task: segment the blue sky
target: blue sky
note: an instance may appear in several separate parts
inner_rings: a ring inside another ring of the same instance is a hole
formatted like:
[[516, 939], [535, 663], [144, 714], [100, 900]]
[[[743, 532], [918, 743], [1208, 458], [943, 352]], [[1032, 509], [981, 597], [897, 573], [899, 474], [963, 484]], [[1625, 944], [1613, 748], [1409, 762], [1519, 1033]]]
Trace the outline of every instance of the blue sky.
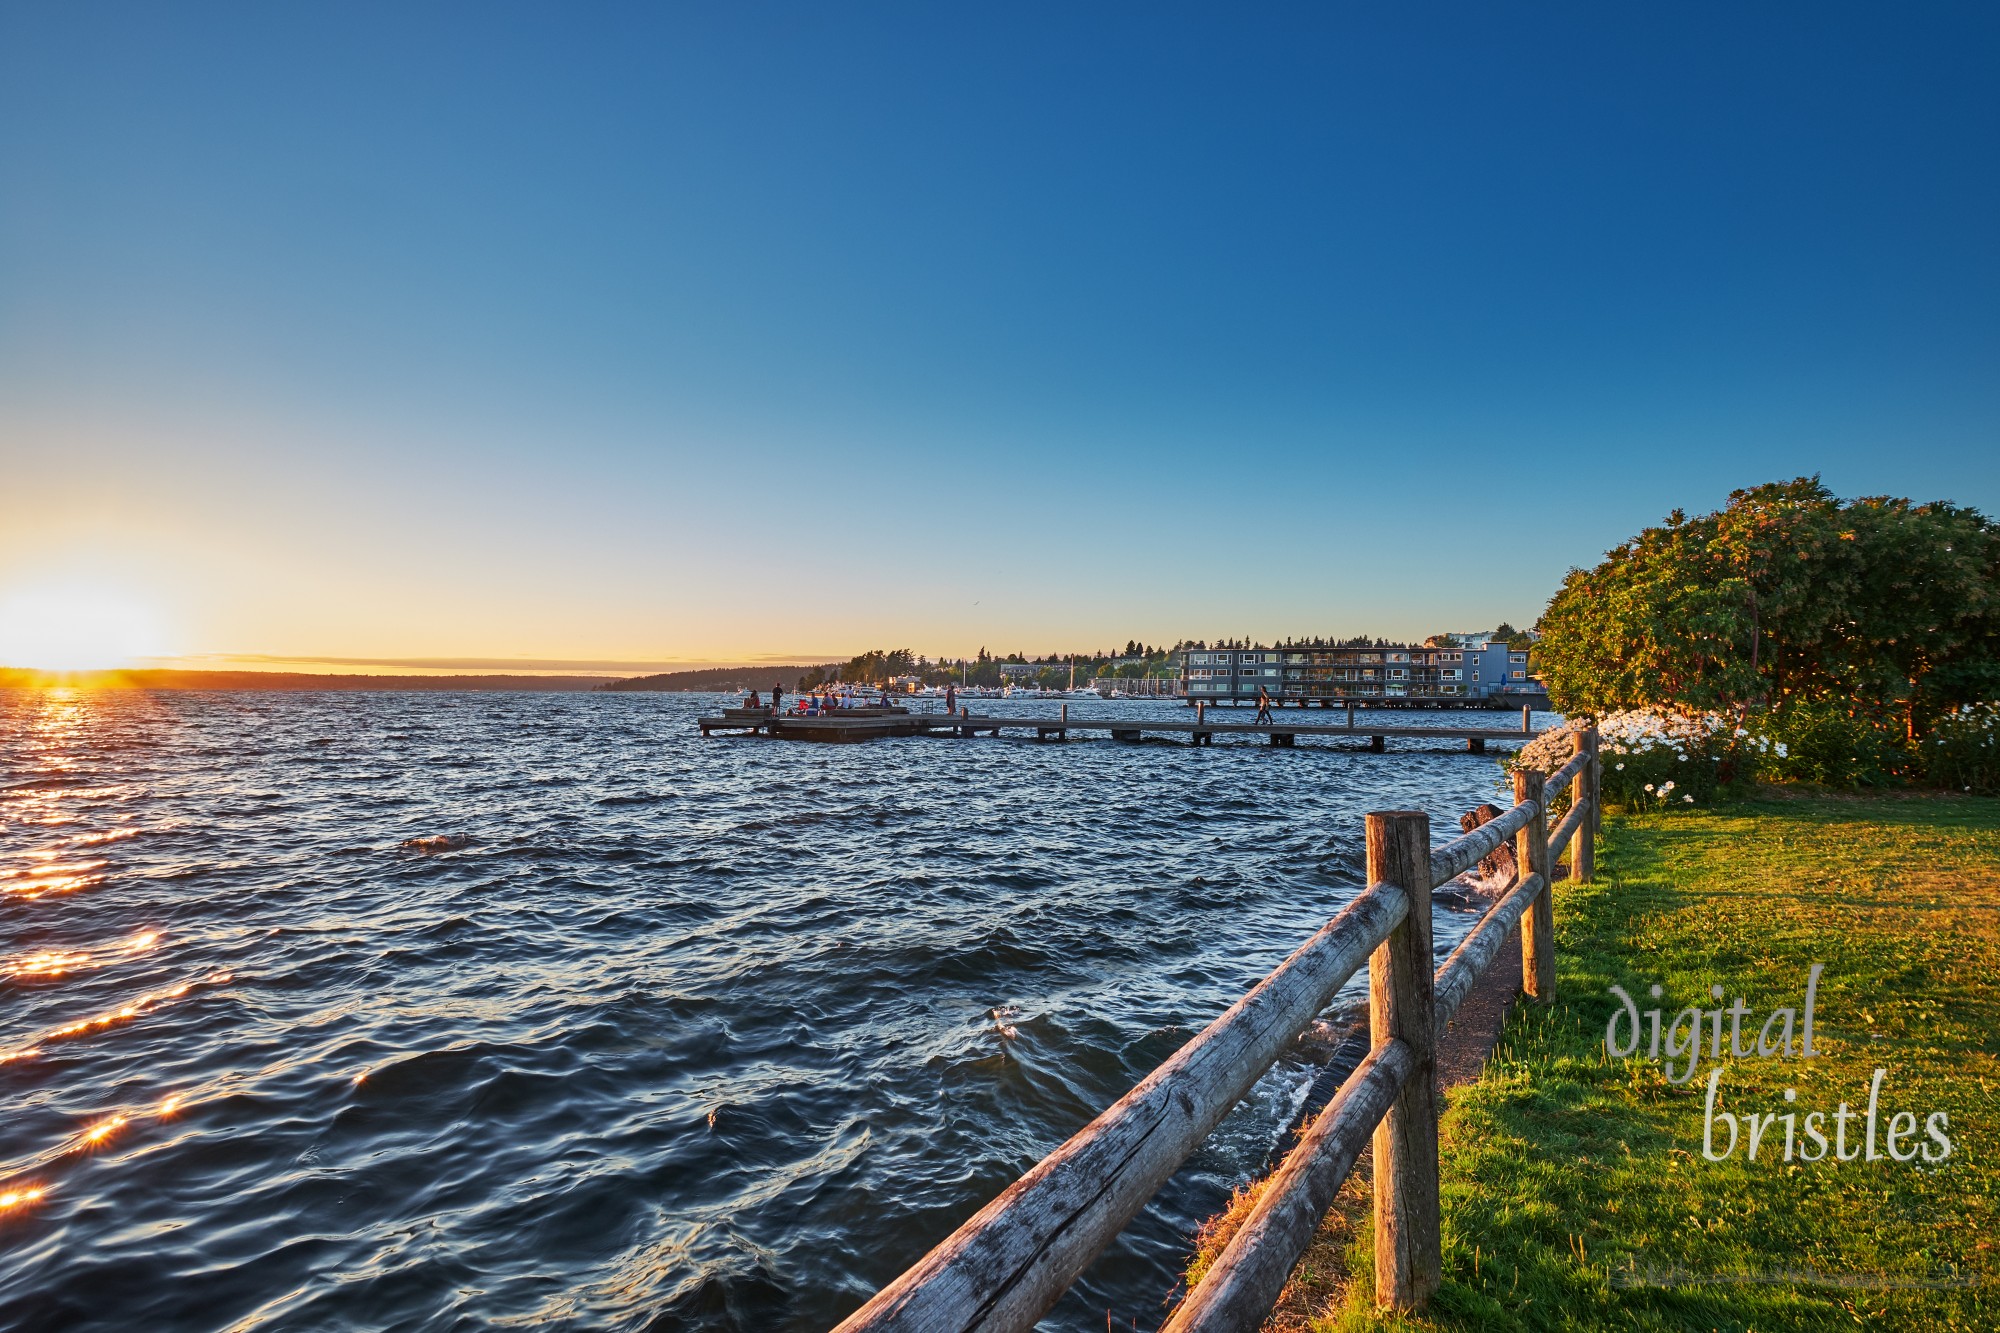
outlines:
[[839, 653], [903, 643], [929, 652], [1058, 648], [1224, 634], [1419, 633], [1531, 621], [1563, 574], [1672, 508], [1712, 509], [1733, 487], [1818, 471], [1835, 490], [2000, 504], [2000, 11], [1987, 7], [1274, 6], [1238, 13], [1211, 6], [11, 6], [0, 9], [0, 463], [0, 585], [88, 576], [160, 603], [185, 654], [664, 661]]

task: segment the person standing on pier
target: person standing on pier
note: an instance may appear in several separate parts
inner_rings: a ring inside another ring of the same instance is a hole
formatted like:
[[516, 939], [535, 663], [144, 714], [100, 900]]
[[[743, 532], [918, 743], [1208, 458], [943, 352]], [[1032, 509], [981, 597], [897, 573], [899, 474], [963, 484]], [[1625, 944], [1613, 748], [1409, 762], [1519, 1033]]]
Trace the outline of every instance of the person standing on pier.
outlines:
[[773, 714], [782, 712], [782, 699], [784, 691], [781, 682], [774, 684], [771, 691], [772, 707]]
[[1257, 708], [1255, 723], [1269, 724], [1273, 721], [1271, 713], [1271, 703], [1266, 687], [1260, 686], [1258, 691]]
[[948, 714], [956, 712], [956, 700], [955, 685], [948, 683], [945, 692], [945, 710]]

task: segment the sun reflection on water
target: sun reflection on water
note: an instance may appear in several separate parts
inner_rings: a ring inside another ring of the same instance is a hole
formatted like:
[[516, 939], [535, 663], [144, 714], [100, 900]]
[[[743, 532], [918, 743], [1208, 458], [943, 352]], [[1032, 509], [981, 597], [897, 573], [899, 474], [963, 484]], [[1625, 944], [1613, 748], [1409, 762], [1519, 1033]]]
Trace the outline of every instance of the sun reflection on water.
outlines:
[[[101, 754], [111, 726], [124, 733], [133, 719], [133, 699], [123, 695], [116, 715], [105, 710], [102, 697], [77, 688], [50, 688], [15, 716], [8, 736], [10, 761], [18, 758], [7, 790], [0, 793], [0, 826], [38, 833], [39, 846], [0, 851], [0, 903], [46, 898], [104, 885], [117, 871], [110, 858], [121, 844], [146, 832], [128, 811], [108, 811], [103, 802], [128, 797], [130, 786], [106, 780]], [[0, 1216], [22, 1213], [60, 1184], [56, 1177], [123, 1139], [143, 1120], [174, 1118], [202, 1093], [186, 1088], [162, 1096], [156, 1105], [108, 1108], [32, 1155], [6, 1164], [13, 1180], [0, 1180]], [[130, 928], [118, 938], [53, 938], [40, 947], [0, 958], [0, 985], [87, 985], [84, 976], [143, 959], [158, 950], [169, 933], [159, 927]], [[0, 1052], [0, 1065], [31, 1059], [58, 1042], [101, 1035], [152, 1016], [201, 987], [228, 983], [232, 973], [212, 972], [153, 989], [90, 1016], [55, 1026]], [[48, 924], [59, 930], [61, 917]]]
[[96, 833], [79, 835], [69, 840], [72, 846], [94, 846], [123, 841], [137, 836], [142, 830], [134, 825], [122, 828]]
[[0, 1065], [37, 1056], [48, 1043], [92, 1034], [122, 1025], [185, 996], [197, 985], [223, 985], [233, 980], [233, 973], [219, 972], [194, 981], [185, 981], [167, 990], [145, 994], [113, 1011], [48, 1030], [24, 1046], [0, 1053]]
[[4, 974], [16, 977], [56, 977], [106, 966], [129, 959], [152, 949], [162, 937], [159, 931], [141, 931], [113, 949], [96, 952], [77, 950], [45, 950], [25, 955], [5, 965]]
[[118, 1129], [127, 1123], [127, 1117], [121, 1114], [115, 1114], [97, 1123], [80, 1135], [82, 1146], [95, 1146], [100, 1144]]

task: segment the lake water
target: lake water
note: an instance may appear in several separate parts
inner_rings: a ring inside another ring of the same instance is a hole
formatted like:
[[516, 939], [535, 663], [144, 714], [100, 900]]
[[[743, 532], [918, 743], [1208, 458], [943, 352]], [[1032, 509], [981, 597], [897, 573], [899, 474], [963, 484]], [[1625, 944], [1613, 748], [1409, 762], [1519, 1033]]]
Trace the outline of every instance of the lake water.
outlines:
[[[1496, 762], [1453, 743], [1394, 742], [1385, 756], [1334, 747], [926, 738], [832, 747], [697, 736], [693, 721], [714, 697], [662, 695], [0, 693], [0, 1198], [0, 1328], [126, 1330], [569, 1328], [823, 1330], [851, 1310], [1188, 1039], [1336, 912], [1360, 887], [1365, 810], [1420, 807], [1441, 827], [1498, 791]], [[1048, 1319], [1049, 1328], [1156, 1327], [1189, 1251], [1189, 1235], [1263, 1160], [1314, 1073], [1303, 1056], [1272, 1073]], [[1072, 702], [1072, 716], [1187, 715], [1169, 703]], [[1473, 918], [1440, 912], [1441, 949]]]

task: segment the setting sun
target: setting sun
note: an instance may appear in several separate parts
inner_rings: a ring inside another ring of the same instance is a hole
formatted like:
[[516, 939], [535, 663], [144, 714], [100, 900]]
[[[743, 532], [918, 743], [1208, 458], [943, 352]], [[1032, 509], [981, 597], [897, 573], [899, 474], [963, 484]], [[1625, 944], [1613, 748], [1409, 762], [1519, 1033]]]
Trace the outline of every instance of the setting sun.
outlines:
[[141, 659], [166, 653], [164, 623], [157, 611], [126, 594], [99, 588], [52, 587], [0, 595], [0, 666], [55, 672], [93, 671], [126, 667]]

